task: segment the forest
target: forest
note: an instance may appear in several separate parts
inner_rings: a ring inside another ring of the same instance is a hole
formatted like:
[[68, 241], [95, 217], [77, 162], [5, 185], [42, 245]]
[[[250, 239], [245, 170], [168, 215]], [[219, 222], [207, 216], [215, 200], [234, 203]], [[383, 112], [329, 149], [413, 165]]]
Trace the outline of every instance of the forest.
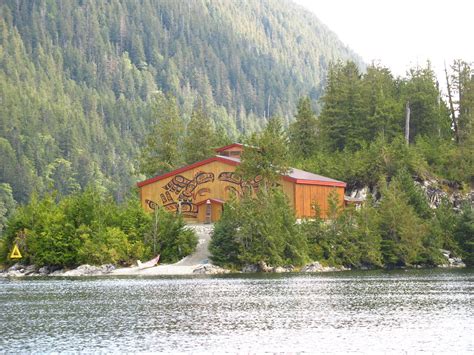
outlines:
[[[186, 232], [181, 216], [147, 215], [139, 208], [134, 182], [191, 163], [214, 154], [211, 149], [236, 140], [261, 149], [244, 154], [241, 175], [265, 176], [261, 193], [229, 204], [234, 213], [225, 213], [215, 230], [212, 248], [215, 263], [235, 268], [262, 260], [273, 265], [300, 264], [313, 260], [352, 267], [432, 266], [442, 263], [441, 249], [448, 249], [473, 264], [474, 226], [472, 191], [474, 180], [474, 65], [459, 59], [448, 66], [444, 83], [439, 83], [429, 63], [412, 69], [403, 77], [396, 77], [381, 64], [366, 65], [313, 16], [289, 2], [265, 0], [250, 3], [210, 0], [201, 2], [143, 1], [139, 7], [131, 0], [56, 2], [3, 1], [0, 5], [0, 255], [4, 261], [13, 242], [21, 244], [32, 263], [72, 267], [84, 262], [128, 264], [137, 258], [148, 258], [160, 250], [166, 261], [174, 261], [195, 249], [196, 237]], [[290, 166], [345, 181], [349, 192], [365, 188], [369, 193], [368, 200], [360, 210], [333, 208], [330, 223], [319, 218], [317, 205], [313, 219], [297, 225], [287, 202], [275, 186], [275, 177]], [[427, 181], [446, 196], [434, 206], [422, 188]], [[410, 113], [408, 137], [405, 132], [407, 109]], [[453, 193], [462, 196], [462, 202], [449, 200]], [[171, 234], [157, 235], [165, 229]], [[239, 9], [237, 20], [232, 16]]]

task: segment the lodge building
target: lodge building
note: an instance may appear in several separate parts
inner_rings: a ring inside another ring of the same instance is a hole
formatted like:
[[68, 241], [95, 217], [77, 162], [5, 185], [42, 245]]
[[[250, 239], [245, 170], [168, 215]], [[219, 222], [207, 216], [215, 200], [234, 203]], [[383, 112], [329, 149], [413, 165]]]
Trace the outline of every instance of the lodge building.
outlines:
[[[140, 194], [141, 204], [145, 210], [152, 211], [159, 206], [168, 211], [176, 213], [180, 211], [188, 223], [204, 223], [215, 222], [220, 218], [225, 202], [235, 194], [240, 195], [243, 189], [254, 188], [258, 186], [260, 178], [257, 177], [250, 181], [243, 181], [239, 175], [235, 173], [236, 168], [240, 163], [240, 156], [245, 147], [241, 144], [235, 143], [230, 145], [216, 149], [217, 155], [159, 176], [154, 177], [138, 183]], [[342, 207], [344, 203], [344, 195], [346, 183], [294, 168], [287, 175], [281, 176], [280, 183], [297, 218], [310, 218], [315, 216], [314, 205], [318, 204], [322, 218], [327, 216], [328, 206], [327, 202], [330, 192], [335, 190]]]

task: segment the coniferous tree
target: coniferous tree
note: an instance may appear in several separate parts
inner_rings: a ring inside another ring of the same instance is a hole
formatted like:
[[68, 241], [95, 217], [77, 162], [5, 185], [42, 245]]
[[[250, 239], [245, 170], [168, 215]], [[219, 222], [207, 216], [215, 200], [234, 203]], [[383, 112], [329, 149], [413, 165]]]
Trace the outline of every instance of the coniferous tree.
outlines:
[[266, 127], [261, 133], [255, 134], [250, 138], [247, 145], [242, 154], [241, 163], [237, 168], [237, 172], [242, 175], [245, 180], [251, 180], [257, 177], [261, 178], [261, 185], [263, 189], [267, 189], [277, 183], [281, 175], [285, 175], [290, 170], [289, 161], [288, 139], [279, 118], [274, 117], [270, 119]]
[[297, 107], [297, 113], [295, 117], [295, 122], [292, 123], [289, 130], [290, 142], [293, 151], [293, 155], [304, 158], [308, 158], [315, 152], [318, 142], [318, 132], [316, 115], [315, 114], [311, 107], [311, 102], [308, 96], [299, 100]]
[[319, 119], [321, 132], [326, 146], [331, 150], [342, 150], [345, 148], [354, 149], [360, 147], [360, 136], [359, 132], [363, 129], [366, 115], [365, 109], [363, 105], [362, 90], [362, 77], [355, 63], [351, 62], [334, 64], [329, 69], [327, 83], [325, 90], [325, 94], [322, 99], [323, 108]]
[[201, 104], [200, 104], [193, 110], [191, 118], [187, 126], [186, 136], [184, 139], [184, 151], [185, 163], [190, 164], [210, 157], [215, 154], [213, 150], [215, 143], [216, 134], [211, 121]]
[[141, 171], [148, 176], [150, 176], [166, 172], [177, 168], [183, 164], [184, 160], [182, 149], [182, 144], [184, 128], [184, 124], [179, 115], [178, 109], [174, 97], [159, 95], [156, 99], [153, 109], [153, 114], [156, 118], [156, 122], [147, 138], [146, 145], [142, 152], [141, 161]]
[[414, 142], [417, 136], [440, 137], [445, 138], [451, 136], [450, 121], [446, 107], [440, 99], [440, 93], [437, 84], [434, 72], [431, 68], [429, 62], [425, 68], [415, 68], [410, 70], [408, 78], [401, 83], [401, 98], [405, 104], [408, 102], [410, 109], [410, 142]]

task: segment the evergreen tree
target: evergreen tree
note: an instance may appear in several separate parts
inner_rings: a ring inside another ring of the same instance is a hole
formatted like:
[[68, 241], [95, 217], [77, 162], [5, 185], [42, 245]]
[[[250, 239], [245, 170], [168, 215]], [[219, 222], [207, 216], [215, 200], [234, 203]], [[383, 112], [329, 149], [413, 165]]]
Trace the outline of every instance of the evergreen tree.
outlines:
[[216, 224], [210, 246], [213, 262], [219, 265], [240, 267], [247, 264], [257, 264], [263, 261], [271, 266], [296, 265], [303, 265], [308, 259], [308, 251], [305, 238], [296, 224], [296, 220], [285, 195], [280, 189], [272, 189], [272, 192], [261, 190], [257, 191], [255, 196], [247, 195], [240, 201], [232, 201], [226, 208], [221, 218]]
[[453, 100], [456, 107], [455, 109], [457, 113], [455, 118], [457, 125], [460, 142], [468, 141], [472, 141], [472, 134], [474, 127], [474, 69], [473, 65], [462, 60], [455, 60], [451, 67], [452, 71], [451, 79], [453, 91], [453, 95], [457, 96]]
[[318, 137], [317, 120], [314, 112], [311, 107], [311, 102], [308, 96], [299, 100], [297, 107], [297, 113], [295, 117], [295, 122], [292, 123], [289, 130], [290, 141], [294, 156], [305, 158], [309, 158], [315, 151], [318, 144]]
[[155, 100], [153, 111], [156, 122], [147, 138], [145, 147], [142, 152], [141, 159], [141, 172], [148, 176], [159, 174], [170, 171], [179, 167], [184, 163], [184, 159], [182, 151], [182, 144], [184, 128], [184, 124], [179, 115], [178, 107], [174, 98], [167, 96], [159, 95]]
[[186, 136], [184, 139], [184, 152], [185, 162], [189, 164], [208, 158], [214, 155], [215, 140], [216, 134], [211, 121], [201, 105], [200, 104], [193, 110], [191, 118], [187, 126]]
[[261, 178], [260, 186], [266, 190], [275, 184], [279, 182], [280, 176], [288, 173], [289, 169], [289, 158], [288, 139], [282, 127], [280, 118], [271, 118], [262, 133], [252, 135], [247, 144], [242, 154], [241, 163], [237, 168], [237, 172], [242, 175], [245, 180], [251, 180], [257, 177]]
[[440, 99], [440, 94], [438, 89], [435, 74], [428, 62], [426, 68], [415, 68], [410, 70], [408, 77], [401, 84], [401, 98], [406, 105], [408, 101], [410, 109], [410, 142], [414, 142], [417, 136], [424, 135], [430, 137], [443, 137], [441, 138], [451, 137], [450, 122], [446, 107]]
[[374, 137], [381, 135], [388, 140], [403, 132], [402, 120], [403, 116], [402, 111], [404, 107], [399, 98], [397, 81], [393, 77], [389, 69], [384, 67], [373, 64], [367, 68], [367, 72], [363, 75], [362, 90], [363, 99], [367, 112], [367, 116], [364, 121], [363, 125], [360, 129], [360, 138], [368, 142], [372, 141]]
[[423, 242], [427, 235], [428, 231], [426, 224], [423, 221], [416, 213], [400, 186], [399, 182], [395, 179], [387, 186], [382, 186], [382, 198], [379, 210], [380, 217], [381, 249], [385, 266], [398, 266], [411, 265], [423, 262], [422, 256], [424, 252], [423, 247]]
[[329, 69], [325, 93], [322, 99], [323, 108], [319, 119], [321, 132], [326, 145], [329, 150], [343, 150], [344, 148], [355, 149], [360, 146], [361, 136], [360, 131], [363, 130], [366, 114], [366, 110], [363, 105], [362, 90], [362, 77], [355, 63], [351, 62], [333, 64]]
[[466, 264], [471, 266], [474, 265], [474, 209], [472, 205], [466, 203], [463, 207], [460, 217], [454, 232], [454, 237], [458, 242], [463, 251], [462, 253]]
[[2, 233], [6, 226], [8, 218], [12, 215], [14, 211], [16, 206], [16, 202], [13, 198], [11, 186], [5, 183], [0, 183], [0, 237], [1, 239]]

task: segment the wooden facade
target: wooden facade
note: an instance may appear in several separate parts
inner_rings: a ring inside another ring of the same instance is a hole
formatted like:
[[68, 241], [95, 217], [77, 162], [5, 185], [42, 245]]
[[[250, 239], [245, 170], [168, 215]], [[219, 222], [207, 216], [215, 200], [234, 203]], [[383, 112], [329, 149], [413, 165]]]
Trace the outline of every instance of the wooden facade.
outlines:
[[[140, 197], [143, 208], [150, 211], [159, 206], [172, 213], [180, 212], [189, 223], [208, 223], [217, 221], [220, 217], [226, 201], [234, 194], [240, 195], [243, 189], [256, 188], [260, 179], [257, 177], [251, 181], [243, 181], [235, 172], [236, 168], [240, 162], [240, 155], [243, 149], [242, 144], [233, 144], [216, 150], [219, 155], [210, 158], [153, 178], [137, 183], [140, 190]], [[293, 169], [289, 174], [281, 177], [281, 184], [290, 204], [298, 218], [311, 218], [315, 216], [314, 204], [318, 205], [323, 218], [327, 217], [327, 201], [331, 191], [336, 190], [341, 206], [344, 206], [344, 192], [346, 184], [342, 182], [296, 169]]]

